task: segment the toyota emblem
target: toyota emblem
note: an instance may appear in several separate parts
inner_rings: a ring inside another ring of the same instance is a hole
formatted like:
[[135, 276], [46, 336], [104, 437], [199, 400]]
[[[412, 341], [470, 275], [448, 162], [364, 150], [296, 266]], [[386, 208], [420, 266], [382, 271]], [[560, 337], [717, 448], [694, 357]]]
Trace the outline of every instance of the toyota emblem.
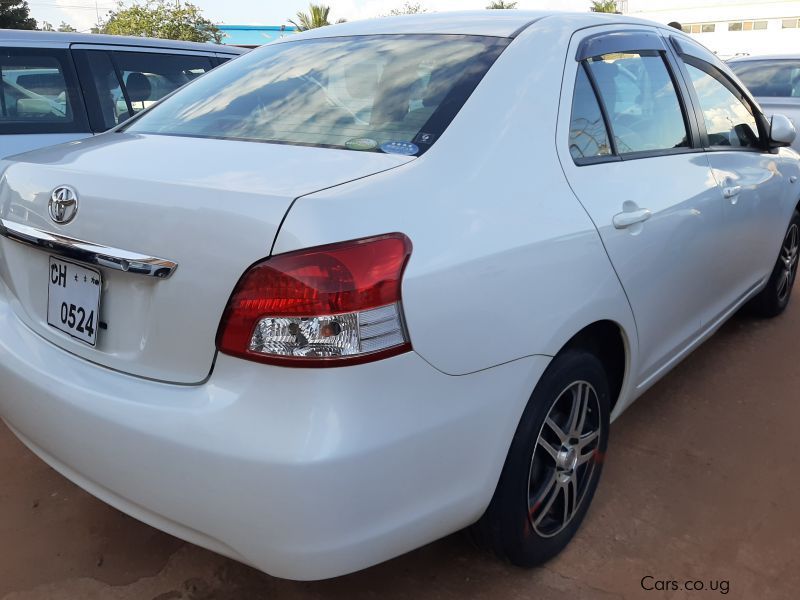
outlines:
[[66, 224], [72, 221], [76, 215], [78, 208], [78, 196], [76, 191], [72, 188], [68, 186], [59, 186], [53, 190], [49, 202], [48, 208], [51, 219], [58, 224]]

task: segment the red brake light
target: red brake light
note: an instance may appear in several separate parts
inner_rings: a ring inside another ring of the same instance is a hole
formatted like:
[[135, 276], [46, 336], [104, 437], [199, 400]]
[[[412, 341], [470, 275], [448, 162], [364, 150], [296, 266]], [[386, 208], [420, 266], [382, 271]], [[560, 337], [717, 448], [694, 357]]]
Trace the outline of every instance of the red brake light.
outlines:
[[235, 288], [224, 313], [217, 338], [218, 349], [222, 352], [253, 360], [290, 366], [336, 366], [374, 360], [407, 351], [410, 347], [402, 320], [400, 298], [402, 272], [411, 252], [411, 243], [405, 235], [397, 233], [328, 245], [275, 256], [256, 264], [245, 273]]

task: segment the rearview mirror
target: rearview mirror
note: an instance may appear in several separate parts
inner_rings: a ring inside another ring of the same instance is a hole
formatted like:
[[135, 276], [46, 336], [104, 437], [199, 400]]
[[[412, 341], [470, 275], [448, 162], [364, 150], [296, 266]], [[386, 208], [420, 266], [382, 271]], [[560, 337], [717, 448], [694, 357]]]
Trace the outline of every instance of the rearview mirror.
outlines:
[[793, 122], [787, 117], [781, 114], [775, 114], [771, 117], [770, 124], [770, 142], [773, 147], [788, 146], [795, 140], [796, 132]]

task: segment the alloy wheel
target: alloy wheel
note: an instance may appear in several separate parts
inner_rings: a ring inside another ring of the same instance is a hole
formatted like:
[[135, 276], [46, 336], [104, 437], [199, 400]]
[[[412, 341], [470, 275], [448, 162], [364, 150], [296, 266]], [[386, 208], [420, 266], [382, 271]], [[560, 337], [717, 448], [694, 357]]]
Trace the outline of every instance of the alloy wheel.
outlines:
[[793, 223], [787, 232], [781, 251], [779, 261], [782, 267], [778, 282], [778, 298], [780, 302], [784, 302], [790, 293], [796, 277], [798, 265], [798, 255], [800, 248], [800, 230], [797, 224]]
[[598, 397], [594, 387], [586, 381], [577, 381], [565, 388], [552, 405], [542, 426], [532, 455], [528, 481], [528, 510], [530, 523], [537, 534], [543, 537], [551, 537], [564, 530], [577, 513], [586, 492], [597, 470], [602, 429]]

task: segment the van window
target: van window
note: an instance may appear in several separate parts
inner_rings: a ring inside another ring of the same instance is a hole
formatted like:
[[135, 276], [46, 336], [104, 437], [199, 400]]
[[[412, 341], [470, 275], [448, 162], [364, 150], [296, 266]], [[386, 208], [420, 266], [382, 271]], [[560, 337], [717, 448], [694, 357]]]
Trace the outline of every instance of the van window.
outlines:
[[12, 48], [0, 48], [0, 134], [55, 133], [72, 133], [89, 131], [75, 76], [67, 51], [54, 49]]
[[121, 115], [120, 122], [153, 104], [165, 96], [213, 68], [210, 58], [202, 56], [130, 52], [113, 52], [113, 57], [123, 81], [130, 107], [119, 106], [126, 109], [127, 114]]
[[75, 52], [77, 62], [81, 71], [81, 76], [90, 82], [84, 86], [92, 90], [91, 97], [87, 99], [93, 129], [98, 132], [112, 128], [180, 87], [212, 69], [213, 65], [211, 59], [204, 56], [137, 52], [89, 50]]
[[121, 84], [108, 52], [100, 51], [75, 51], [74, 55], [79, 68], [86, 92], [86, 101], [93, 131], [101, 132], [118, 125], [120, 115], [119, 106], [121, 100], [124, 109], [123, 113], [127, 112], [124, 95], [122, 89]]

